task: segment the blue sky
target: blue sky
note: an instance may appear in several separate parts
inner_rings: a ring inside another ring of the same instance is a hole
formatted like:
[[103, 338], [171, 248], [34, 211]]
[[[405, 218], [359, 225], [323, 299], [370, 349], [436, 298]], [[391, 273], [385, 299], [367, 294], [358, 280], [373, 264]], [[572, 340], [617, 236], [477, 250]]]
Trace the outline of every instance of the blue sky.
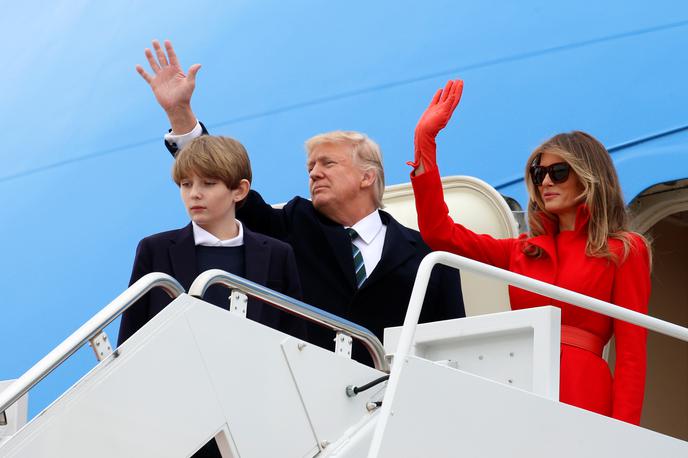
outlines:
[[[172, 39], [185, 68], [196, 62], [203, 64], [192, 106], [214, 133], [235, 136], [247, 146], [254, 165], [254, 186], [272, 203], [307, 194], [303, 141], [312, 135], [334, 129], [364, 130], [383, 147], [388, 184], [409, 181], [405, 161], [411, 158], [413, 126], [435, 90], [449, 78], [460, 77], [466, 80], [463, 101], [449, 126], [438, 140], [443, 175], [475, 175], [498, 187], [520, 176], [530, 149], [557, 132], [581, 128], [599, 137], [609, 147], [688, 125], [685, 51], [688, 47], [688, 3], [680, 1], [590, 1], [569, 2], [492, 0], [411, 2], [231, 1], [184, 2], [89, 1], [26, 2], [4, 7], [0, 23], [0, 53], [6, 66], [0, 74], [0, 125], [6, 134], [0, 173], [2, 260], [0, 267], [0, 324], [0, 380], [17, 377], [123, 290], [127, 284], [137, 241], [147, 235], [188, 223], [169, 173], [171, 158], [161, 144], [168, 122], [133, 65], [146, 63], [142, 53], [152, 38]], [[86, 348], [32, 392], [31, 411], [34, 415], [93, 365], [93, 357]], [[624, 152], [616, 158], [624, 166], [628, 200], [643, 188], [640, 173], [651, 174]], [[522, 182], [499, 189], [523, 201]]]

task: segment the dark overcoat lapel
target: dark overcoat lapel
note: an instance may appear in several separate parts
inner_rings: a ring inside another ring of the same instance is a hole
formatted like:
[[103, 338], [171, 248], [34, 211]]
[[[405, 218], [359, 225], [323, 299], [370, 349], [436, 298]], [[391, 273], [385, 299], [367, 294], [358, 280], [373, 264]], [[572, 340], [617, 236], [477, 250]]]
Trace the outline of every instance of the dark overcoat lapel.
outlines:
[[380, 260], [372, 273], [364, 283], [361, 289], [368, 287], [385, 278], [386, 275], [417, 254], [417, 248], [415, 242], [411, 237], [408, 230], [402, 227], [393, 219], [386, 212], [380, 211], [381, 220], [386, 226], [386, 231], [384, 244]]
[[337, 262], [338, 267], [342, 274], [342, 278], [346, 279], [349, 289], [355, 289], [354, 267], [350, 240], [348, 235], [342, 226], [324, 217], [319, 215], [318, 218], [321, 222], [320, 226], [325, 236]]
[[[381, 279], [389, 273], [415, 255], [417, 249], [416, 244], [406, 228], [401, 227], [387, 212], [380, 211], [381, 220], [387, 227], [381, 258], [375, 269], [361, 287], [363, 289]], [[354, 267], [350, 241], [347, 234], [341, 225], [332, 222], [324, 217], [319, 217], [322, 223], [320, 226], [336, 259], [343, 276], [347, 281], [349, 287], [355, 289]]]
[[[255, 237], [254, 233], [249, 230], [244, 225], [245, 278], [253, 282], [265, 285], [268, 283], [268, 277], [271, 249], [266, 242]], [[272, 306], [264, 304], [258, 300], [250, 298], [247, 313], [247, 317], [256, 321], [271, 320], [267, 317], [274, 315], [266, 310]], [[264, 323], [270, 325], [273, 323]]]
[[170, 260], [172, 271], [172, 275], [187, 291], [198, 274], [192, 224], [190, 224], [179, 230], [169, 249]]
[[244, 246], [245, 278], [253, 282], [258, 283], [263, 285], [267, 284], [271, 249], [265, 241], [258, 240], [255, 236], [253, 232], [249, 230], [244, 225]]

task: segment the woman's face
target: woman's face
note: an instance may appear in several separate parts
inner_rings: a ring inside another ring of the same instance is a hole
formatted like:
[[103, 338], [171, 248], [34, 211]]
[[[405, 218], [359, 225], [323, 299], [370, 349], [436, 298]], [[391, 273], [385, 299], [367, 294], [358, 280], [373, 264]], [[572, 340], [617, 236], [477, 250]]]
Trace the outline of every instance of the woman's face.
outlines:
[[[578, 205], [581, 201], [581, 195], [583, 191], [583, 187], [573, 170], [568, 173], [568, 177], [564, 182], [555, 183], [549, 173], [544, 178], [541, 185], [537, 186], [538, 191], [547, 211], [560, 217], [573, 215], [574, 219]], [[564, 161], [559, 155], [551, 153], [543, 153], [540, 157], [539, 165], [545, 167], [564, 162]]]

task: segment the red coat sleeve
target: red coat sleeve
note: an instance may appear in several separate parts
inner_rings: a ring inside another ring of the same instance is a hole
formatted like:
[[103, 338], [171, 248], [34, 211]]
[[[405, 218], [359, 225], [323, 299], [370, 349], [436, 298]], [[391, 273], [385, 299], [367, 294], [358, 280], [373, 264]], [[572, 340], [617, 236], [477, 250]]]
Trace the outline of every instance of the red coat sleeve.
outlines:
[[410, 176], [414, 192], [419, 228], [422, 238], [433, 250], [446, 251], [466, 257], [504, 269], [508, 269], [512, 252], [518, 239], [496, 239], [489, 235], [477, 234], [461, 225], [454, 222], [449, 215], [448, 208], [444, 200], [442, 185], [438, 168], [433, 168], [418, 176]]
[[[613, 387], [613, 417], [634, 424], [639, 424], [641, 415], [645, 384], [646, 364], [646, 329], [618, 320], [614, 320], [614, 331], [616, 342], [616, 360]], [[649, 255], [646, 245], [640, 237], [632, 235], [630, 252], [627, 258], [618, 268], [615, 276], [611, 303], [642, 313], [647, 313], [651, 286], [650, 276]]]

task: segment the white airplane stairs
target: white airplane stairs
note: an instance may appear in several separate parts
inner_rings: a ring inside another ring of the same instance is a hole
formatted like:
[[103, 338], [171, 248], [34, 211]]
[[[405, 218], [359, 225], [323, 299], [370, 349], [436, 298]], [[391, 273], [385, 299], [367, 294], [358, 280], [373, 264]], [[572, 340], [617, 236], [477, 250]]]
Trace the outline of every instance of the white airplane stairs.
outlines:
[[[4, 411], [77, 348], [100, 334], [104, 327], [151, 287], [161, 286], [178, 298], [120, 347], [106, 357], [55, 402], [0, 445], [1, 457], [188, 457], [214, 436], [224, 457], [354, 457], [529, 456], [688, 457], [688, 443], [558, 402], [559, 309], [549, 307], [416, 325], [431, 268], [438, 262], [493, 276], [520, 287], [630, 321], [688, 341], [688, 329], [454, 255], [439, 252], [429, 255], [421, 265], [403, 328], [386, 330], [387, 347], [394, 347], [390, 379], [356, 395], [353, 389], [384, 376], [387, 368], [384, 349], [372, 334], [353, 324], [219, 270], [202, 273], [185, 295], [174, 279], [163, 274], [149, 274], [131, 287], [0, 394], [0, 410]], [[239, 290], [339, 331], [340, 343], [335, 354], [244, 318]], [[234, 290], [232, 311], [226, 311], [197, 299], [211, 283], [221, 282]], [[377, 364], [376, 370], [349, 359], [350, 337], [363, 340]]]
[[[688, 457], [688, 442], [558, 402], [560, 311], [553, 307], [490, 314], [421, 325], [417, 323], [432, 266], [442, 263], [492, 281], [511, 284], [688, 341], [688, 329], [500, 269], [439, 251], [426, 257], [419, 270], [403, 327], [386, 329], [384, 347], [374, 335], [362, 327], [222, 271], [210, 270], [199, 276], [186, 294], [174, 278], [156, 272], [139, 280], [18, 379], [0, 391], [0, 411], [6, 414], [0, 417], [0, 458], [66, 457], [189, 457], [214, 438], [223, 457], [448, 457], [461, 456], [500, 457]], [[100, 352], [99, 364], [26, 425], [26, 392], [89, 340]], [[247, 294], [333, 330], [338, 345], [334, 353], [244, 318]], [[148, 290], [159, 286], [175, 298], [170, 305], [113, 352], [102, 330]], [[229, 312], [201, 300], [206, 289], [216, 282], [232, 288]], [[351, 339], [361, 340], [370, 353], [377, 368], [368, 367], [350, 359]]]

